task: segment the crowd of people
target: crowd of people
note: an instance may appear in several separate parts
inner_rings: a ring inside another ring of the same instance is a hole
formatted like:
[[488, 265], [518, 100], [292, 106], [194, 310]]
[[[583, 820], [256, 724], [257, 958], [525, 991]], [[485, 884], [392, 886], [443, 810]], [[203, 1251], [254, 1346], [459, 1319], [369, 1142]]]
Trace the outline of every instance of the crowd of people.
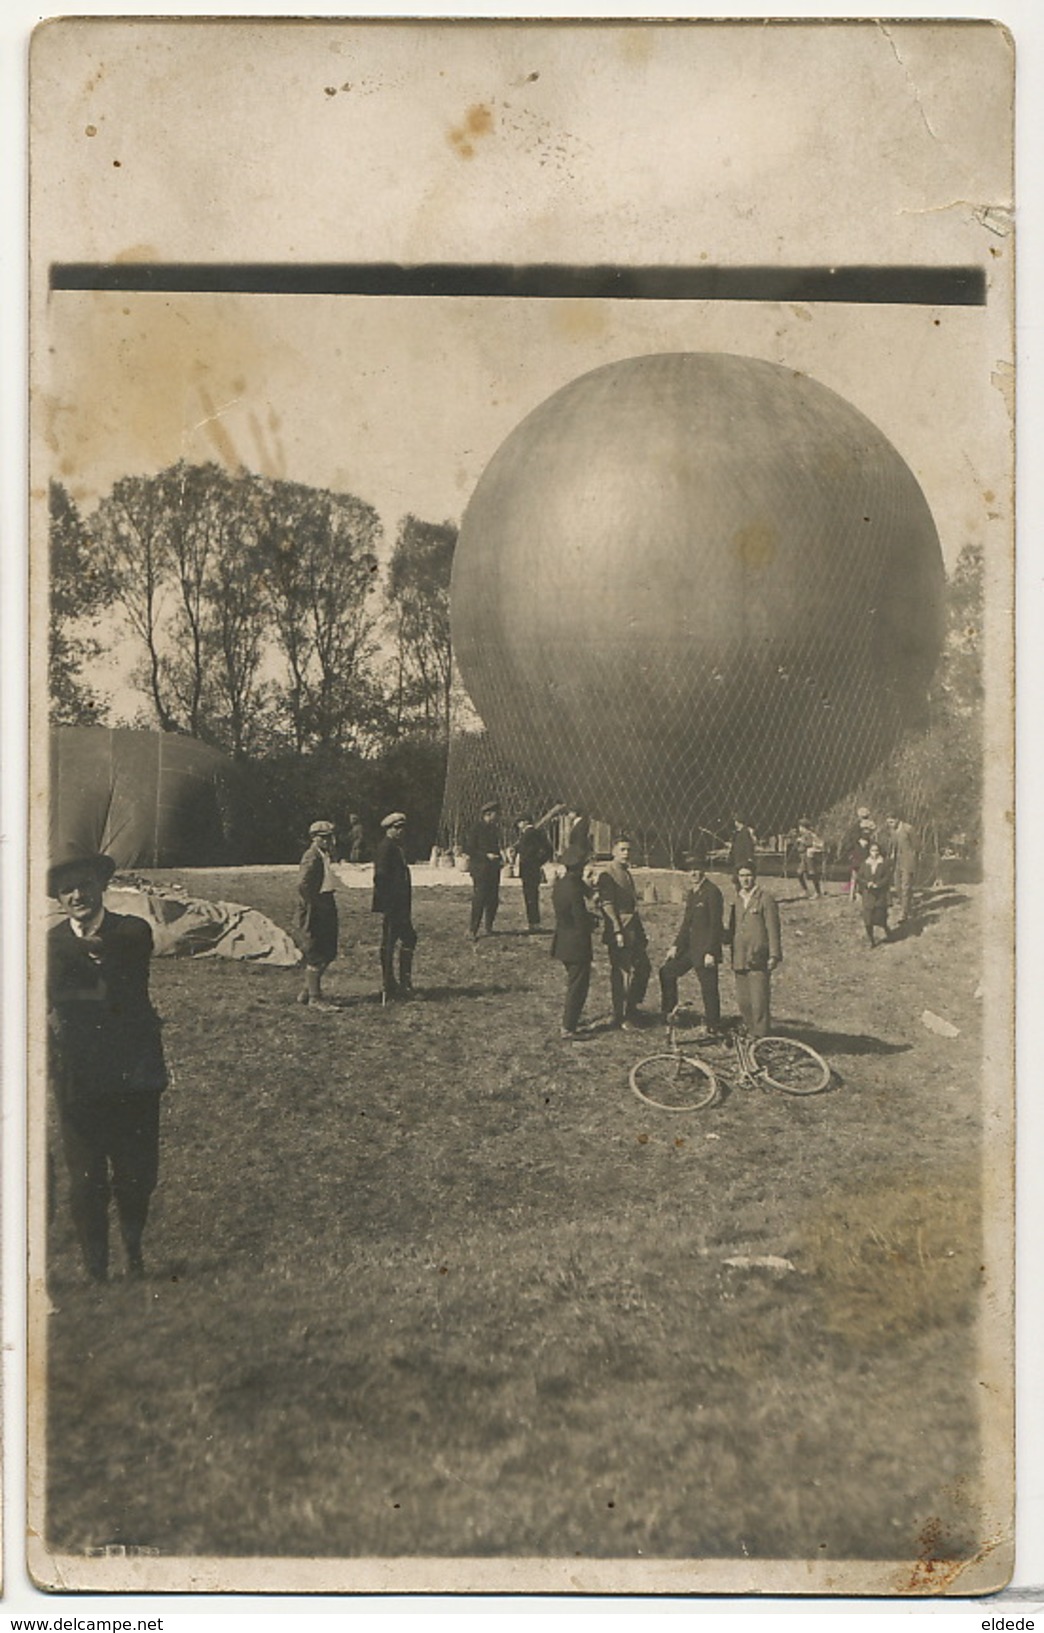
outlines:
[[[98, 1282], [108, 1279], [110, 1203], [114, 1204], [130, 1277], [143, 1274], [142, 1239], [159, 1166], [159, 1104], [167, 1079], [159, 1022], [148, 994], [153, 933], [145, 919], [108, 910], [103, 896], [115, 870], [111, 857], [102, 854], [56, 859], [48, 872], [48, 892], [64, 916], [48, 933], [49, 1065], [61, 1141], [69, 1173], [71, 1212], [87, 1275]], [[696, 848], [684, 858], [688, 877], [681, 920], [657, 972], [661, 1017], [671, 1018], [678, 1008], [680, 978], [694, 972], [699, 986], [703, 1025], [712, 1034], [721, 1027], [720, 967], [728, 950], [742, 1024], [753, 1038], [771, 1030], [771, 975], [784, 957], [776, 896], [758, 880], [758, 849], [753, 829], [737, 815], [726, 851], [733, 887], [730, 903], [708, 874], [708, 852]], [[568, 1042], [595, 1035], [582, 1025], [599, 933], [607, 955], [612, 1027], [627, 1030], [643, 1025], [643, 1007], [653, 971], [627, 835], [617, 834], [608, 859], [596, 860], [584, 820], [575, 823], [551, 885], [554, 928], [549, 951], [565, 968], [566, 984], [560, 1034]], [[468, 930], [472, 942], [494, 931], [504, 866], [517, 868], [530, 935], [541, 930], [540, 887], [554, 852], [544, 824], [519, 816], [509, 845], [502, 841], [500, 804], [490, 799], [467, 839], [472, 886]], [[847, 889], [861, 907], [868, 946], [890, 936], [889, 911], [894, 898], [900, 925], [912, 914], [917, 844], [911, 824], [891, 814], [880, 833], [869, 811], [860, 807], [851, 844]], [[295, 933], [305, 979], [296, 1002], [312, 1009], [336, 1008], [323, 998], [322, 978], [338, 953], [336, 826], [326, 819], [313, 822], [298, 871]], [[412, 914], [412, 878], [404, 847], [407, 813], [393, 810], [383, 818], [373, 861], [372, 912], [381, 918], [379, 959], [382, 1003], [409, 999], [417, 937]], [[799, 882], [806, 897], [822, 897], [825, 846], [804, 818], [797, 828]], [[347, 831], [349, 857], [358, 857], [365, 835], [354, 814]]]

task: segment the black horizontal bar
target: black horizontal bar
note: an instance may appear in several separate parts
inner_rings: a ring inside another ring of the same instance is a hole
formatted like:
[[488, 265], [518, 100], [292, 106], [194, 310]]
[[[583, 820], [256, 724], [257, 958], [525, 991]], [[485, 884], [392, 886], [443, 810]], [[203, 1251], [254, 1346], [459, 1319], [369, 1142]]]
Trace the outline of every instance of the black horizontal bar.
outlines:
[[49, 271], [52, 290], [160, 293], [237, 293], [429, 297], [434, 296], [832, 302], [984, 306], [986, 299], [985, 270], [977, 266], [864, 265], [795, 267], [659, 266], [457, 264], [402, 265], [394, 263], [80, 263], [54, 263]]

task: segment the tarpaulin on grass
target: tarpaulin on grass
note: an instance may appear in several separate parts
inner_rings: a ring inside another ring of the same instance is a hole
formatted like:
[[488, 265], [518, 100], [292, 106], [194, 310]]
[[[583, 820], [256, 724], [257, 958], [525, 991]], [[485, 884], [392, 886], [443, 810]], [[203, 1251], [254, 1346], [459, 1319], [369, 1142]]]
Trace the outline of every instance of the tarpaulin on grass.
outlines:
[[152, 926], [155, 956], [208, 958], [221, 957], [280, 967], [292, 967], [300, 963], [300, 954], [290, 935], [257, 910], [239, 904], [195, 898], [150, 887], [114, 885], [105, 894], [105, 906], [112, 912], [142, 917]]

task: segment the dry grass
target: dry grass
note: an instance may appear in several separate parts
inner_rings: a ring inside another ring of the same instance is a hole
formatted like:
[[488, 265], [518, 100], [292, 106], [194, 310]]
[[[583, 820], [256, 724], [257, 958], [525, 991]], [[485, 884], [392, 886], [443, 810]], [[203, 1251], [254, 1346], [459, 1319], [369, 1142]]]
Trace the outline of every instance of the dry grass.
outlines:
[[[64, 1551], [122, 1542], [180, 1554], [916, 1557], [926, 1524], [938, 1522], [949, 1553], [970, 1553], [979, 1543], [973, 1313], [979, 1245], [975, 1205], [980, 1116], [975, 990], [979, 931], [973, 894], [937, 897], [918, 935], [871, 954], [863, 950], [857, 916], [840, 898], [782, 906], [787, 959], [774, 988], [778, 1020], [831, 1056], [844, 1086], [804, 1103], [739, 1088], [693, 1117], [660, 1116], [629, 1093], [626, 1073], [645, 1041], [609, 1031], [574, 1047], [557, 1040], [563, 978], [543, 939], [520, 935], [521, 901], [508, 897], [497, 938], [469, 947], [464, 893], [433, 889], [417, 895], [419, 1001], [383, 1011], [375, 1001], [377, 927], [362, 893], [346, 902], [347, 953], [326, 982], [344, 1009], [324, 1016], [295, 1007], [296, 974], [214, 962], [156, 962], [153, 984], [176, 1077], [165, 1106], [163, 1175], [147, 1240], [149, 1279], [93, 1291], [81, 1285], [62, 1194], [51, 1249], [49, 1542]], [[196, 892], [246, 901], [287, 922], [292, 880], [255, 873], [187, 881]], [[793, 1274], [729, 1269], [728, 1257], [788, 1257]], [[649, 910], [654, 957], [670, 942], [678, 909]], [[919, 1025], [926, 1006], [963, 1027], [956, 1045]], [[599, 961], [589, 1012], [606, 1014], [608, 980]]]

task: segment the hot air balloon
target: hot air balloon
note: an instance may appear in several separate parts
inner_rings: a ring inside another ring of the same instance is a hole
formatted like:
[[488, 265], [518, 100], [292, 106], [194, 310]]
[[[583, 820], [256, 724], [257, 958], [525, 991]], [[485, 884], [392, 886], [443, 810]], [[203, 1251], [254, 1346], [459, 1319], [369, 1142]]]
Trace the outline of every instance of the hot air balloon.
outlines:
[[[737, 810], [762, 832], [781, 831], [806, 811], [822, 810], [856, 785], [923, 715], [926, 690], [942, 642], [944, 573], [935, 525], [917, 480], [895, 448], [871, 421], [832, 390], [789, 368], [741, 355], [667, 352], [627, 359], [584, 374], [543, 402], [507, 437], [482, 474], [463, 519], [450, 585], [452, 638], [460, 673], [496, 757], [511, 771], [573, 807], [646, 832], [679, 833]], [[460, 800], [451, 757], [446, 807]]]

